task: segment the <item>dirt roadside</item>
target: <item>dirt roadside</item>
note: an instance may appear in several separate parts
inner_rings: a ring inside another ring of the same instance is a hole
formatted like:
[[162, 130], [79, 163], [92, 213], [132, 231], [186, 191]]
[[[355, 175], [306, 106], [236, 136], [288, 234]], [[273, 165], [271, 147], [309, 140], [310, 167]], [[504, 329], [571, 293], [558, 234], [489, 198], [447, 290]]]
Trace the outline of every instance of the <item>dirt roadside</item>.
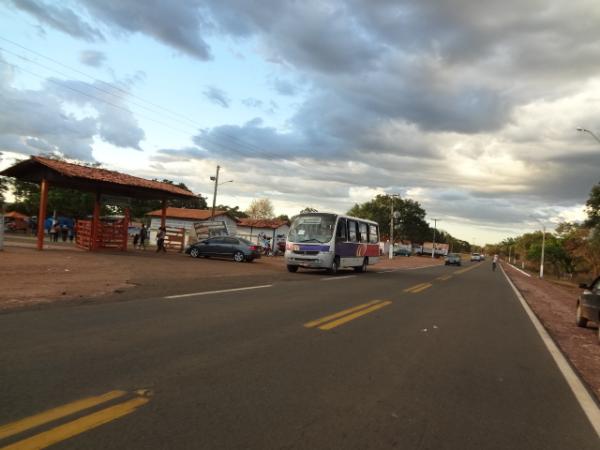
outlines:
[[[204, 259], [194, 259], [179, 253], [156, 254], [152, 249], [123, 252], [98, 252], [92, 253], [78, 250], [72, 245], [52, 245], [42, 252], [35, 250], [31, 243], [15, 240], [5, 243], [4, 251], [0, 252], [0, 312], [60, 303], [76, 303], [82, 301], [113, 301], [115, 293], [126, 293], [131, 295], [119, 295], [123, 299], [131, 298], [138, 291], [151, 292], [161, 286], [174, 286], [192, 283], [208, 286], [217, 282], [228, 283], [227, 279], [251, 283], [254, 279], [287, 280], [297, 279], [297, 275], [286, 272], [283, 257], [264, 257], [252, 263], [239, 264], [228, 260]], [[397, 257], [392, 260], [382, 258], [379, 263], [369, 270], [380, 270], [425, 267], [444, 263], [440, 260], [422, 257]]]
[[590, 323], [587, 328], [577, 327], [575, 323], [575, 310], [576, 300], [581, 291], [578, 287], [558, 284], [532, 276], [528, 277], [507, 264], [502, 264], [506, 272], [563, 353], [596, 397], [600, 402], [600, 345], [597, 339], [597, 327]]

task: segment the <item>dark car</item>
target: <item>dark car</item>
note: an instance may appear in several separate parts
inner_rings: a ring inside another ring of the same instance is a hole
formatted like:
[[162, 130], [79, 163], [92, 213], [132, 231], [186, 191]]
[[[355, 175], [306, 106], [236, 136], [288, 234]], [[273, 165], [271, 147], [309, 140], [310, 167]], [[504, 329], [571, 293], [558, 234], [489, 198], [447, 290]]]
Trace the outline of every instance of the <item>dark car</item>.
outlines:
[[249, 241], [245, 239], [237, 237], [222, 236], [218, 237], [213, 237], [193, 244], [186, 248], [185, 253], [193, 257], [219, 257], [232, 258], [237, 262], [241, 262], [246, 261], [251, 262], [255, 259], [260, 258], [260, 248]]
[[405, 248], [399, 248], [394, 250], [394, 255], [397, 256], [405, 256], [410, 257], [411, 255], [411, 251]]
[[600, 342], [600, 277], [597, 277], [594, 282], [588, 285], [584, 283], [580, 284], [580, 288], [584, 289], [584, 290], [577, 300], [576, 321], [577, 326], [582, 327], [586, 327], [588, 321], [594, 321], [598, 326], [598, 339]]
[[446, 256], [445, 261], [445, 265], [454, 265], [461, 266], [462, 263], [460, 254], [455, 253], [451, 253]]

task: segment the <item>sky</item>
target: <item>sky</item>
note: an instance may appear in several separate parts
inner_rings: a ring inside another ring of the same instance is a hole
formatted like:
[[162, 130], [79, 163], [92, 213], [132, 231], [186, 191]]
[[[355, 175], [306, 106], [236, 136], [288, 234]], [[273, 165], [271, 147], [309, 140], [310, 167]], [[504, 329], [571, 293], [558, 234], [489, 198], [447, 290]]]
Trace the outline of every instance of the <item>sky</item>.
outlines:
[[396, 194], [418, 201], [439, 226], [456, 237], [481, 245], [565, 221], [583, 220], [585, 202], [593, 185], [600, 181], [600, 144], [590, 133], [576, 131], [580, 126], [600, 136], [600, 3], [596, 0], [455, 0], [451, 1], [355, 0], [337, 1], [137, 0], [0, 0], [0, 169], [25, 156], [51, 153], [147, 178], [165, 178], [184, 183], [212, 203], [213, 182], [209, 179], [220, 165], [220, 180], [230, 182], [220, 186], [216, 203], [247, 208], [253, 199], [268, 197], [278, 214], [294, 215], [305, 207], [341, 213], [380, 194]]

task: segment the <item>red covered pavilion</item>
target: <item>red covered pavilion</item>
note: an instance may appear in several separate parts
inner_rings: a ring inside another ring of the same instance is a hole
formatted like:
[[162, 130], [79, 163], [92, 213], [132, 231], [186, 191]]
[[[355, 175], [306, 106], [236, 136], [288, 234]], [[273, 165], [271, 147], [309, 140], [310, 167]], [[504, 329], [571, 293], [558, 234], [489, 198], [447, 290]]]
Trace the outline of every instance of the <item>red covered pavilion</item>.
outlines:
[[[162, 200], [162, 206], [161, 225], [165, 227], [167, 200], [175, 198], [186, 199], [196, 197], [191, 191], [168, 183], [149, 180], [104, 169], [90, 167], [33, 155], [30, 159], [22, 161], [6, 169], [0, 173], [2, 175], [40, 184], [40, 204], [38, 218], [37, 248], [42, 251], [44, 240], [44, 222], [47, 212], [48, 189], [52, 186], [87, 191], [96, 194], [92, 221], [80, 221], [84, 226], [77, 232], [88, 237], [84, 246], [90, 250], [96, 250], [104, 247], [102, 238], [103, 232], [100, 217], [101, 201], [102, 195], [106, 195], [142, 199]], [[127, 210], [125, 219], [119, 233], [122, 233], [122, 250], [126, 249], [129, 214]]]

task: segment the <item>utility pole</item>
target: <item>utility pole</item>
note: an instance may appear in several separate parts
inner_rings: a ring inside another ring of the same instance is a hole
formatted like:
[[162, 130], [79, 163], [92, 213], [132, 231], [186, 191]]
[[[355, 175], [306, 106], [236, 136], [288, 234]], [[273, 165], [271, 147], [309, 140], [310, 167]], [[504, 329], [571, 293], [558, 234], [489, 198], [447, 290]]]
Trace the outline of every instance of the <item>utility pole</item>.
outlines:
[[542, 248], [541, 253], [540, 272], [540, 278], [543, 278], [544, 272], [544, 263], [545, 243], [545, 238], [546, 228], [544, 224], [543, 227], [543, 233]]
[[511, 264], [511, 260], [512, 246], [509, 246], [509, 253], [508, 260], [509, 264]]
[[214, 191], [212, 209], [211, 216], [211, 220], [215, 219], [214, 218], [216, 202], [218, 183], [220, 167], [221, 166], [217, 165], [216, 174], [216, 176], [212, 177], [211, 175], [210, 179], [214, 181]]
[[390, 231], [389, 256], [389, 259], [393, 259], [394, 245], [393, 235], [394, 225], [394, 198], [399, 196], [397, 195], [399, 194], [390, 194], [391, 200], [391, 210]]
[[434, 222], [433, 242], [432, 247], [432, 260], [435, 256], [435, 239], [436, 235], [437, 221], [441, 221], [441, 219], [433, 218], [432, 219]]

